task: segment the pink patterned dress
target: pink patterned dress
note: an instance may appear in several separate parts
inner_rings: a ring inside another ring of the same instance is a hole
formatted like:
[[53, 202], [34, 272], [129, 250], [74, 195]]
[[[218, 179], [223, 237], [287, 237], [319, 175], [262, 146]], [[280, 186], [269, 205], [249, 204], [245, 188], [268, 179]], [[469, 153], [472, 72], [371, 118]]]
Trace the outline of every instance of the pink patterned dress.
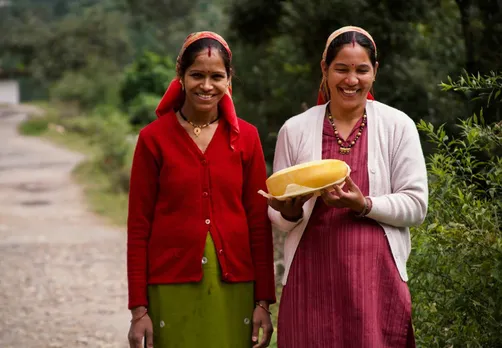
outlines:
[[[348, 209], [330, 208], [319, 198], [296, 252], [280, 302], [278, 326], [278, 348], [385, 348], [416, 347], [411, 321], [411, 298], [407, 284], [401, 280], [382, 227], [372, 219], [358, 218]], [[348, 155], [341, 155], [331, 126], [326, 117], [324, 124], [322, 159], [340, 159], [346, 161], [352, 169], [351, 177], [365, 196], [369, 194], [369, 182], [367, 166], [367, 129], [363, 130], [361, 137]], [[360, 125], [361, 119], [348, 138], [353, 139]]]

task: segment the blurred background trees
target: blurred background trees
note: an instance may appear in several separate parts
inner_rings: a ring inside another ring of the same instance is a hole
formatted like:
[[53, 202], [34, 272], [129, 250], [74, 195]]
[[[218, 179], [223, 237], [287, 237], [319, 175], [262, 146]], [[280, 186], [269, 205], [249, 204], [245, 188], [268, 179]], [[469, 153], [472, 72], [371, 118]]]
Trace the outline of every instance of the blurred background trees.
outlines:
[[102, 151], [99, 166], [108, 175], [113, 189], [127, 190], [128, 170], [136, 129], [155, 119], [154, 109], [174, 74], [175, 59], [185, 37], [195, 30], [212, 30], [222, 34], [229, 42], [233, 51], [236, 75], [232, 83], [238, 115], [258, 126], [268, 164], [272, 161], [277, 131], [286, 119], [315, 104], [321, 73], [319, 63], [326, 39], [331, 32], [344, 25], [354, 25], [366, 28], [376, 40], [380, 65], [375, 86], [376, 99], [403, 110], [418, 123], [424, 139], [423, 146], [428, 156], [431, 194], [428, 221], [413, 232], [413, 254], [410, 260], [410, 286], [415, 302], [415, 324], [420, 345], [426, 347], [466, 346], [493, 347], [501, 345], [501, 264], [500, 148], [502, 45], [502, 3], [498, 0], [308, 0], [195, 0], [190, 2], [167, 0], [0, 0], [0, 78], [14, 71], [22, 75], [22, 97], [24, 101], [45, 100], [58, 107], [62, 116], [56, 120], [69, 131], [92, 137]]

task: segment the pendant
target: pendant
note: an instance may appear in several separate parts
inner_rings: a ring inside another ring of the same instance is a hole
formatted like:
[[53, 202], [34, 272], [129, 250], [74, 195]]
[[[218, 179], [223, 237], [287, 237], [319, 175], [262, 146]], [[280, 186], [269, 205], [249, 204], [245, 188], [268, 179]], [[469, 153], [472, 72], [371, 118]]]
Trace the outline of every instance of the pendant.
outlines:
[[199, 136], [201, 132], [201, 128], [199, 127], [195, 127], [193, 130], [194, 135], [197, 137]]
[[351, 148], [347, 147], [340, 147], [339, 152], [341, 153], [339, 154], [345, 155], [350, 153]]

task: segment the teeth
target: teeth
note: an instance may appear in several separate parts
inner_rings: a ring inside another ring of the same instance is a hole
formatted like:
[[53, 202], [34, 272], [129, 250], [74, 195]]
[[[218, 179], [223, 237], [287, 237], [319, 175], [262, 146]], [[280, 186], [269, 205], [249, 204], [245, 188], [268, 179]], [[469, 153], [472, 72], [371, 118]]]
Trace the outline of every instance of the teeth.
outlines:
[[351, 90], [343, 89], [343, 92], [347, 94], [354, 94], [358, 91], [356, 90]]
[[204, 99], [208, 99], [212, 98], [212, 95], [202, 94], [197, 94], [200, 98]]

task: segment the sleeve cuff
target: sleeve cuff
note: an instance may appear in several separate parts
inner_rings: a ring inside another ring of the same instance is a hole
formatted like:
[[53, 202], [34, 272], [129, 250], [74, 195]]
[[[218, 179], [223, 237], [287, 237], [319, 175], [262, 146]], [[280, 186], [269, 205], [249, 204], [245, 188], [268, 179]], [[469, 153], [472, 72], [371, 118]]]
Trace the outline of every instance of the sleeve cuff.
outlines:
[[276, 227], [278, 229], [284, 232], [288, 232], [292, 230], [299, 224], [303, 221], [304, 217], [304, 213], [303, 211], [302, 216], [299, 220], [294, 222], [286, 220], [282, 215], [281, 213], [273, 209], [274, 208], [269, 208], [269, 215], [270, 219], [272, 222]]

